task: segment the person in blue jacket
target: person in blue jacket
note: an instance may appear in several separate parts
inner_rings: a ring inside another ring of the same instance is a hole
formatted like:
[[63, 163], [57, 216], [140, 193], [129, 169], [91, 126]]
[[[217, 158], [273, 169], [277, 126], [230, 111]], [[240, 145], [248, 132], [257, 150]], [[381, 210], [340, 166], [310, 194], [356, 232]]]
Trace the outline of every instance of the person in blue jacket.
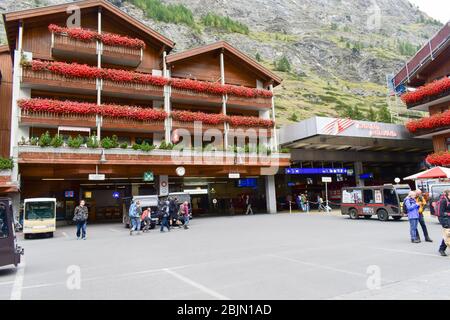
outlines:
[[414, 243], [419, 243], [421, 242], [418, 235], [418, 231], [417, 229], [420, 217], [419, 212], [420, 205], [416, 203], [415, 197], [416, 199], [416, 194], [414, 191], [410, 191], [408, 195], [404, 200], [404, 205], [407, 212], [408, 217], [410, 225], [410, 230], [411, 242]]

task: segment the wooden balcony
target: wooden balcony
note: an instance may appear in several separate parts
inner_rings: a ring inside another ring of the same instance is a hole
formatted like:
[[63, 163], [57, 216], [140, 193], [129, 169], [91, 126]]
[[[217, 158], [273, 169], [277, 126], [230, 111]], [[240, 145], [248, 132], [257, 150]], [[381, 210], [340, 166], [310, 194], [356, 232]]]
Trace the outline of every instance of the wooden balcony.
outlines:
[[[86, 60], [95, 61], [97, 60], [97, 41], [88, 41], [88, 42], [75, 39], [62, 34], [53, 34], [52, 51], [52, 56], [63, 58], [82, 58]], [[131, 48], [120, 46], [111, 46], [102, 44], [102, 62], [121, 66], [138, 67], [142, 60], [142, 49]]]
[[[181, 89], [171, 87], [171, 97], [172, 101], [180, 103], [185, 103], [203, 105], [218, 106], [218, 107], [222, 105], [222, 96], [213, 94], [199, 92], [191, 90]], [[232, 107], [236, 107], [250, 109], [267, 109], [272, 107], [272, 99], [263, 97], [250, 98], [230, 95], [228, 96], [227, 105]]]
[[249, 98], [237, 96], [233, 96], [229, 95], [228, 98], [227, 102], [227, 106], [245, 107], [249, 107], [257, 109], [267, 109], [272, 107], [272, 98], [260, 97], [253, 98]]
[[[30, 68], [23, 68], [22, 77], [22, 85], [25, 87], [29, 87], [34, 89], [60, 92], [81, 93], [95, 95], [97, 90], [96, 79], [78, 78], [67, 77], [47, 71], [34, 71]], [[116, 82], [108, 80], [103, 80], [102, 94], [109, 96], [128, 98], [138, 98], [148, 100], [158, 99], [163, 100], [164, 87], [138, 83], [124, 82]]]
[[[172, 128], [173, 130], [178, 129], [185, 129], [189, 131], [190, 133], [194, 133], [195, 129], [195, 123], [193, 122], [186, 122], [174, 120], [172, 122]], [[201, 131], [202, 133], [209, 129], [216, 129], [221, 131], [222, 133], [224, 130], [224, 123], [215, 125], [205, 124], [201, 123]]]
[[47, 71], [34, 71], [30, 68], [22, 68], [22, 86], [40, 90], [47, 90], [61, 92], [70, 92], [77, 93], [96, 94], [96, 79], [76, 78], [71, 78], [67, 77]]
[[[58, 114], [47, 112], [36, 112], [21, 110], [20, 120], [21, 124], [39, 126], [70, 126], [96, 128], [96, 115], [65, 114]], [[102, 129], [147, 132], [160, 132], [164, 131], [164, 121], [143, 121], [120, 118], [113, 118], [103, 117]]]
[[188, 150], [179, 151], [161, 150], [155, 150], [148, 152], [138, 151], [130, 149], [109, 149], [104, 151], [104, 161], [100, 161], [102, 152], [102, 149], [91, 149], [83, 147], [79, 149], [63, 148], [43, 148], [36, 146], [18, 146], [19, 164], [80, 164], [91, 165], [100, 164], [104, 165], [127, 166], [149, 165], [162, 166], [168, 166], [187, 165], [208, 167], [211, 166], [221, 166], [217, 168], [223, 170], [224, 166], [259, 167], [284, 167], [290, 164], [290, 154], [273, 154], [261, 157], [255, 154], [236, 154], [231, 152], [213, 151], [207, 152]]
[[103, 80], [102, 93], [109, 96], [113, 96], [129, 98], [131, 97], [135, 98], [148, 99], [158, 99], [162, 100], [164, 95], [164, 87], [160, 86], [155, 86], [148, 84], [125, 82], [118, 82], [107, 80]]

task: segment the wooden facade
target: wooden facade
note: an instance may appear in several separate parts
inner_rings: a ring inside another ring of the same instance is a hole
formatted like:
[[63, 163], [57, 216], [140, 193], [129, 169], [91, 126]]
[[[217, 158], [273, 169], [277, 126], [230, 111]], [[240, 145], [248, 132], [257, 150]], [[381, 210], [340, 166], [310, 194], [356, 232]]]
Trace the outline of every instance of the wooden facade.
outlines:
[[[137, 49], [103, 45], [103, 51], [99, 54], [96, 41], [82, 41], [64, 34], [52, 33], [49, 29], [49, 23], [64, 27], [69, 16], [66, 11], [67, 4], [8, 13], [4, 14], [5, 27], [9, 45], [0, 51], [0, 67], [2, 74], [1, 90], [0, 139], [2, 156], [10, 157], [11, 112], [14, 108], [12, 75], [14, 67], [14, 50], [32, 54], [32, 59], [47, 61], [74, 62], [95, 67], [118, 69], [177, 79], [187, 79], [269, 90], [282, 82], [279, 77], [227, 43], [221, 41], [214, 44], [170, 55], [175, 43], [125, 14], [105, 0], [87, 0], [76, 3], [81, 9], [80, 20], [82, 28], [100, 33], [110, 33], [145, 41], [145, 49]], [[247, 97], [217, 95], [184, 89], [170, 88], [170, 95], [167, 87], [129, 82], [102, 80], [100, 87], [98, 79], [69, 77], [48, 71], [19, 67], [20, 85], [19, 99], [34, 99], [38, 98], [82, 102], [138, 106], [142, 108], [156, 108], [168, 111], [185, 110], [209, 113], [274, 118], [273, 109], [273, 99], [269, 96]], [[50, 152], [45, 149], [31, 153], [18, 144], [18, 162], [22, 179], [84, 177], [98, 166], [99, 172], [115, 177], [130, 175], [140, 175], [150, 166], [156, 174], [174, 175], [177, 164], [166, 156], [136, 154], [131, 148], [129, 154], [109, 152], [107, 156], [108, 164], [99, 162], [98, 153]], [[192, 123], [173, 121], [159, 121], [148, 122], [136, 120], [109, 118], [105, 115], [102, 119], [101, 130], [102, 136], [118, 135], [120, 142], [126, 142], [129, 146], [140, 141], [161, 141], [172, 134], [171, 130], [186, 128], [192, 131]], [[24, 140], [39, 136], [46, 131], [56, 135], [60, 126], [89, 128], [91, 133], [96, 132], [98, 119], [95, 115], [61, 114], [33, 111], [22, 111], [16, 106], [18, 113], [18, 125], [20, 134], [25, 134]], [[186, 176], [226, 176], [229, 171], [240, 171], [244, 176], [259, 174], [261, 168], [269, 165], [258, 162], [251, 163], [247, 162], [226, 164], [196, 165], [186, 161]], [[204, 129], [217, 128], [225, 135], [225, 126], [221, 124], [211, 126], [205, 125]], [[287, 157], [275, 157], [282, 167], [290, 164]], [[90, 133], [74, 131], [68, 135], [85, 135]], [[272, 137], [274, 131], [269, 129], [267, 135]], [[16, 136], [17, 144], [21, 137]]]

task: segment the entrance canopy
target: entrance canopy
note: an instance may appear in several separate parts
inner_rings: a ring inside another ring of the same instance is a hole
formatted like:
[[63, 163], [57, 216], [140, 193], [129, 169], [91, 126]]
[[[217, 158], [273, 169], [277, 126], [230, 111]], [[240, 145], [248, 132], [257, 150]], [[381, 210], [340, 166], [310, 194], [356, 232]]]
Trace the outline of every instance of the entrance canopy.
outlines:
[[291, 149], [291, 161], [331, 161], [354, 162], [358, 161], [382, 163], [400, 163], [411, 162], [420, 163], [428, 153], [432, 152], [433, 148], [431, 140], [414, 138], [402, 125], [337, 118], [321, 117], [313, 117], [294, 124], [285, 126], [280, 129], [279, 136], [280, 145]]
[[414, 180], [429, 179], [450, 178], [450, 168], [440, 167], [434, 167], [434, 168], [421, 172], [418, 173], [404, 178], [404, 180]]

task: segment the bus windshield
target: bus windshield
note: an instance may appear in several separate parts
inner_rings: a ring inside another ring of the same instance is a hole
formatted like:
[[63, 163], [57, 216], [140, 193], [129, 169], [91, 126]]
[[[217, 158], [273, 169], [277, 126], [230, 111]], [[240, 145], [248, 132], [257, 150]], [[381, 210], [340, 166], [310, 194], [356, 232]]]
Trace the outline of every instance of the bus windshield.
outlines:
[[27, 202], [25, 206], [25, 219], [30, 220], [47, 219], [51, 219], [55, 217], [55, 203], [50, 201], [45, 201], [41, 202]]

